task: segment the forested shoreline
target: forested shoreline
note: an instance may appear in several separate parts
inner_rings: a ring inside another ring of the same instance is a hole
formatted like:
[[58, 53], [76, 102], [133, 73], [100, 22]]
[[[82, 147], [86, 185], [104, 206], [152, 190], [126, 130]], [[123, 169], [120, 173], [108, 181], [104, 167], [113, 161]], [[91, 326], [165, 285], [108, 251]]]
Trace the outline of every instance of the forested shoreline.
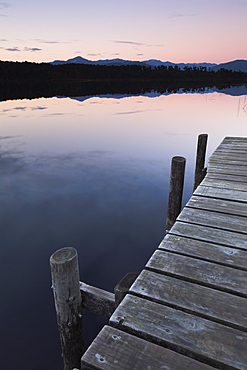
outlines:
[[192, 90], [215, 86], [219, 89], [238, 85], [247, 85], [247, 73], [231, 71], [224, 69], [217, 71], [208, 70], [204, 67], [186, 67], [182, 70], [177, 66], [160, 66], [152, 68], [140, 65], [109, 66], [101, 65], [72, 64], [54, 65], [47, 63], [15, 62], [0, 61], [0, 100], [28, 98], [47, 97], [58, 95], [71, 96], [80, 96], [100, 94], [108, 94], [125, 93], [140, 94], [154, 90], [160, 93], [171, 92], [180, 88]]

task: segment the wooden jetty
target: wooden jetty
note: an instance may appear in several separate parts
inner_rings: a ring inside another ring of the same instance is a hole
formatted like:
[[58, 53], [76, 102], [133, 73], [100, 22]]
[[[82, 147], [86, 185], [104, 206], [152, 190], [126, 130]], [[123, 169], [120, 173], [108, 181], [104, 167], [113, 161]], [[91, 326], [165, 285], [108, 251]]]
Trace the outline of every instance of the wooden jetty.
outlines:
[[81, 370], [90, 369], [125, 370], [147, 370], [162, 369], [166, 370], [207, 369], [247, 369], [247, 138], [235, 137], [226, 137], [209, 159], [206, 177], [196, 189], [191, 198], [157, 249], [147, 263], [109, 319], [109, 324], [104, 327], [81, 358]]

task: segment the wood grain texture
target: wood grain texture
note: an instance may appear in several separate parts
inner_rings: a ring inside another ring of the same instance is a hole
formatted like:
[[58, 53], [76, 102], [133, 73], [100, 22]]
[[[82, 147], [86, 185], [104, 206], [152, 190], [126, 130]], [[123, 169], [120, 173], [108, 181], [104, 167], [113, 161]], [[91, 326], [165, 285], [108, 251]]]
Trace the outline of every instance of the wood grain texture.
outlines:
[[238, 182], [244, 182], [246, 185], [247, 180], [247, 176], [237, 175], [232, 175], [225, 173], [221, 173], [215, 172], [217, 173], [212, 172], [208, 172], [207, 175], [207, 179], [215, 179], [224, 180], [229, 181], [227, 180]]
[[247, 234], [247, 218], [242, 216], [231, 215], [208, 210], [189, 208], [190, 207], [185, 207], [176, 220], [189, 223], [217, 228], [224, 230], [238, 232], [245, 234]]
[[216, 198], [211, 198], [193, 195], [190, 199], [186, 205], [186, 207], [189, 207], [195, 209], [201, 209], [223, 213], [225, 213], [231, 215], [242, 216], [247, 217], [247, 207], [245, 203], [228, 200], [224, 200]]
[[216, 188], [205, 186], [202, 185], [198, 186], [194, 193], [194, 195], [206, 196], [207, 197], [222, 199], [230, 200], [234, 200], [238, 202], [243, 202], [247, 203], [247, 192], [245, 191], [241, 191], [228, 189]]
[[220, 165], [239, 166], [241, 169], [241, 165], [243, 167], [247, 165], [247, 161], [246, 161], [243, 156], [241, 161], [238, 157], [238, 159], [233, 159], [232, 157], [228, 157], [228, 159], [221, 156], [219, 156], [213, 155], [215, 156], [211, 156], [208, 162], [208, 166], [215, 165]]
[[139, 297], [128, 294], [124, 299], [110, 318], [110, 325], [127, 332], [141, 337], [154, 343], [158, 344], [195, 359], [223, 369], [235, 368], [236, 369], [246, 369], [247, 363], [247, 333], [230, 327], [177, 310]]
[[82, 308], [86, 309], [92, 312], [108, 317], [110, 317], [113, 312], [115, 308], [115, 296], [113, 293], [91, 286], [86, 284], [82, 282], [80, 282], [80, 290], [82, 298]]
[[81, 366], [81, 370], [91, 369], [120, 370], [160, 370], [164, 369], [175, 370], [183, 370], [187, 369], [194, 370], [208, 370], [213, 369], [212, 367], [157, 345], [109, 326], [105, 326], [92, 344], [82, 357]]
[[63, 363], [64, 365], [63, 370], [70, 370], [80, 365], [80, 359], [84, 350], [84, 342], [82, 316], [82, 310], [81, 295], [79, 285], [79, 271], [77, 251], [72, 247], [65, 247], [54, 252], [50, 258], [50, 264], [52, 280], [52, 286], [54, 297], [57, 319], [58, 328], [61, 342]]
[[242, 269], [247, 271], [247, 251], [237, 249], [219, 245], [212, 243], [193, 239], [175, 235], [167, 234], [166, 236], [160, 244], [158, 249], [174, 252], [185, 255], [190, 256], [204, 260], [209, 261]]
[[193, 282], [232, 293], [247, 297], [247, 272], [218, 264], [205, 261], [190, 257], [164, 251], [156, 250], [146, 265], [147, 268], [160, 273], [171, 275], [175, 277]]
[[177, 221], [174, 225], [170, 231], [170, 234], [173, 234], [188, 237], [192, 239], [196, 239], [204, 241], [210, 242], [221, 245], [226, 246], [232, 247], [240, 249], [247, 250], [247, 240], [246, 235], [225, 230], [217, 229], [209, 227], [196, 225]]
[[210, 319], [236, 328], [240, 330], [247, 331], [247, 312], [246, 308], [247, 304], [247, 299], [223, 292], [219, 291], [203, 286], [169, 276], [167, 276], [151, 271], [143, 270], [132, 286], [129, 292], [144, 298], [182, 310], [186, 312], [192, 313], [198, 316]]
[[233, 175], [236, 175], [247, 176], [247, 170], [245, 166], [234, 166], [226, 164], [211, 164], [213, 163], [209, 164], [207, 168], [207, 172], [226, 173]]
[[227, 189], [236, 190], [240, 191], [247, 192], [247, 188], [246, 183], [238, 182], [240, 181], [235, 181], [231, 180], [231, 181], [216, 179], [209, 178], [205, 178], [203, 182], [203, 186], [210, 186], [215, 188], [215, 187], [223, 189]]

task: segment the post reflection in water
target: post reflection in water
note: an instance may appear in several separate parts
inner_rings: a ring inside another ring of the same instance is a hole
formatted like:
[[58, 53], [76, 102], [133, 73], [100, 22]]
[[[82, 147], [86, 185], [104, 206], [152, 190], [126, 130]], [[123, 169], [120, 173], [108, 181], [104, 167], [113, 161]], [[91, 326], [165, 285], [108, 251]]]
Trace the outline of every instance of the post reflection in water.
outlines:
[[[1, 279], [2, 283], [1, 330], [3, 341], [1, 358], [3, 368], [40, 369], [61, 369], [60, 350], [51, 285], [49, 258], [54, 251], [64, 246], [73, 246], [78, 250], [81, 280], [89, 284], [111, 291], [119, 280], [128, 272], [141, 270], [164, 236], [170, 165], [171, 158], [177, 154], [187, 158], [184, 197], [184, 204], [192, 193], [197, 136], [201, 133], [209, 133], [208, 154], [209, 156], [225, 136], [247, 136], [246, 95], [232, 96], [228, 90], [228, 94], [213, 92], [201, 94], [180, 94], [151, 96], [67, 98], [58, 98], [8, 101], [0, 103], [1, 149], [0, 159], [1, 181], [0, 192], [1, 212]], [[91, 314], [87, 314], [87, 342], [91, 341], [105, 321]]]

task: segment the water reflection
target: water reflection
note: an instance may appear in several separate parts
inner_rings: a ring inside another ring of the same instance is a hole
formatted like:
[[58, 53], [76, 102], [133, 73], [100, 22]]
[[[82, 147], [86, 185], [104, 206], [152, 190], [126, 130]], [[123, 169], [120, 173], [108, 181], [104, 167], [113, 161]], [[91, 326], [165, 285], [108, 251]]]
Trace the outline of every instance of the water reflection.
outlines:
[[[123, 97], [116, 99], [112, 97], [95, 97], [84, 100], [61, 98], [9, 101], [0, 103], [1, 134], [0, 141], [0, 192], [1, 250], [2, 254], [1, 273], [3, 302], [1, 306], [2, 324], [1, 331], [4, 336], [2, 363], [4, 368], [13, 369], [17, 367], [25, 369], [61, 369], [60, 350], [56, 326], [52, 294], [50, 288], [49, 256], [60, 247], [71, 245], [78, 249], [80, 262], [81, 279], [87, 283], [112, 291], [115, 284], [128, 272], [141, 270], [164, 234], [170, 162], [172, 156], [181, 155], [187, 157], [187, 164], [184, 202], [190, 197], [192, 186], [197, 135], [206, 131], [209, 135], [208, 156], [225, 136], [247, 136], [246, 96], [233, 96], [214, 92], [205, 94], [185, 94]], [[99, 327], [94, 316], [90, 324], [90, 340], [95, 335]], [[9, 357], [10, 350], [16, 356]]]

